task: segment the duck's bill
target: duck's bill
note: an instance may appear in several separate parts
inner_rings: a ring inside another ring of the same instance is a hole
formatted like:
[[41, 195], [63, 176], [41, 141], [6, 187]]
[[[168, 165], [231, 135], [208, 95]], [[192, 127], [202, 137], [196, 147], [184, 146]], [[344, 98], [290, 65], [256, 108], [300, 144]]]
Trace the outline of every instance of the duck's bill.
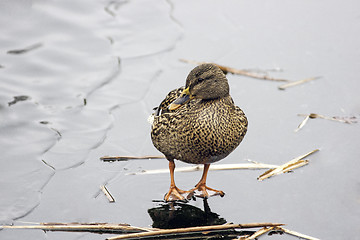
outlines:
[[181, 106], [185, 104], [191, 100], [192, 99], [190, 95], [189, 88], [186, 88], [177, 99], [170, 104], [168, 108], [170, 110], [175, 110], [179, 108]]

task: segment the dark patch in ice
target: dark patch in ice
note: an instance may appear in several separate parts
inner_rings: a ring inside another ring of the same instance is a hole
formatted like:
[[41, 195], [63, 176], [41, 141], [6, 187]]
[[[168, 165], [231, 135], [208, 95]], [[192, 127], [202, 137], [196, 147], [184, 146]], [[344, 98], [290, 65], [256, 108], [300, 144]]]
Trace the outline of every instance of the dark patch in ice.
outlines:
[[23, 54], [36, 49], [41, 47], [44, 45], [41, 43], [38, 43], [31, 45], [22, 49], [16, 49], [7, 51], [8, 54], [14, 54], [18, 55], [19, 54]]
[[8, 102], [8, 106], [10, 106], [22, 101], [26, 101], [26, 100], [30, 99], [30, 97], [25, 95], [21, 95], [19, 96], [14, 96], [14, 100], [10, 102]]

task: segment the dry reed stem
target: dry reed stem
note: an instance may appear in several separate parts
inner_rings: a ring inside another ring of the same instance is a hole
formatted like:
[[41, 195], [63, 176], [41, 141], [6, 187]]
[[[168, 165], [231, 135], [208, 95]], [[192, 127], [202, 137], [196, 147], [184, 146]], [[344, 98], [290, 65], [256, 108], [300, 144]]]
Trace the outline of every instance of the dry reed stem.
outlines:
[[357, 119], [355, 116], [349, 117], [330, 117], [314, 113], [309, 113], [311, 114], [298, 114], [298, 116], [305, 116], [305, 118], [294, 131], [297, 132], [302, 128], [303, 128], [310, 118], [312, 119], [317, 118], [323, 119], [340, 122], [350, 124], [357, 123]]
[[308, 121], [310, 117], [309, 116], [308, 114], [302, 122], [301, 122], [297, 128], [296, 130], [295, 128], [295, 132], [297, 132], [302, 128], [303, 128]]
[[345, 123], [351, 124], [353, 123], [357, 123], [357, 120], [355, 116], [351, 117], [339, 117], [333, 116], [335, 117], [330, 117], [314, 113], [309, 113], [311, 114], [298, 114], [298, 116], [305, 116], [311, 118], [311, 119], [318, 118], [329, 120]]
[[239, 229], [248, 228], [265, 227], [280, 226], [284, 224], [272, 223], [250, 223], [248, 224], [234, 224], [216, 225], [212, 226], [194, 227], [183, 228], [173, 229], [168, 229], [148, 232], [136, 233], [129, 234], [116, 236], [114, 237], [107, 238], [107, 240], [112, 240], [129, 239], [133, 238], [150, 237], [150, 236], [154, 237], [163, 235], [174, 234], [184, 233], [197, 232], [211, 231], [216, 230], [232, 229], [241, 228]]
[[251, 240], [255, 239], [260, 236], [269, 232], [270, 231], [274, 230], [276, 228], [274, 227], [268, 227], [270, 228], [265, 227], [260, 229], [250, 236], [243, 239], [244, 240]]
[[112, 196], [108, 190], [105, 185], [101, 185], [103, 186], [100, 186], [100, 188], [111, 203], [114, 202], [115, 202], [115, 200]]
[[322, 77], [310, 77], [312, 78], [308, 78], [297, 81], [293, 81], [285, 84], [278, 87], [278, 89], [283, 90], [285, 90], [287, 88], [301, 84], [315, 80], [320, 78]]
[[271, 169], [267, 171], [258, 177], [258, 180], [261, 181], [266, 179], [272, 176], [280, 174], [308, 164], [308, 162], [307, 160], [303, 161], [299, 161], [306, 157], [320, 150], [318, 149], [316, 149], [308, 153], [298, 157], [284, 164], [279, 166], [276, 168]]
[[9, 229], [40, 229], [46, 231], [68, 231], [99, 232], [112, 232], [116, 231], [128, 233], [128, 232], [153, 231], [153, 230], [147, 228], [135, 227], [131, 226], [127, 224], [119, 224], [97, 223], [85, 224], [77, 223], [41, 223], [40, 225], [36, 225], [14, 226], [0, 226], [0, 228]]
[[309, 162], [309, 160], [300, 160], [295, 163], [294, 164], [290, 164], [283, 169], [280, 173], [284, 173], [289, 172], [297, 168], [299, 168], [308, 164]]
[[[220, 164], [210, 165], [210, 169], [208, 169], [212, 171], [217, 170], [228, 170], [247, 169], [266, 169], [275, 168], [279, 166], [277, 165], [266, 164], [260, 163], [240, 163], [238, 164]], [[144, 170], [140, 172], [126, 174], [129, 175], [136, 175], [151, 174], [155, 174], [168, 173], [170, 169], [157, 169], [153, 170]], [[203, 170], [203, 165], [195, 165], [197, 166], [184, 167], [180, 167], [175, 169], [175, 172], [188, 172], [199, 171]]]
[[276, 227], [276, 229], [280, 230], [290, 235], [292, 235], [303, 239], [310, 240], [321, 240], [317, 238], [316, 238], [303, 234], [290, 230], [286, 229], [282, 227]]

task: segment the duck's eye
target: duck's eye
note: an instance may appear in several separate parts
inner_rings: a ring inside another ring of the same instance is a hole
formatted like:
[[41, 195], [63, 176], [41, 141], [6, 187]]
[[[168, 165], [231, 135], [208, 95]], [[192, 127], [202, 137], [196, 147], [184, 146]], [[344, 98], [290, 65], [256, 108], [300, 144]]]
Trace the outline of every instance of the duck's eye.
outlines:
[[200, 78], [198, 78], [198, 83], [200, 83], [204, 81], [206, 79]]

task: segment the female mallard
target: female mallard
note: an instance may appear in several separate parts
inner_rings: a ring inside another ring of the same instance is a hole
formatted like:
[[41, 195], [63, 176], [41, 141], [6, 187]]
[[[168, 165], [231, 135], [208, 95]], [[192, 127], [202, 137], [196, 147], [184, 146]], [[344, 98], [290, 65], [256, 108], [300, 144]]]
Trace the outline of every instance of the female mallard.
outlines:
[[[213, 64], [203, 64], [194, 68], [189, 74], [186, 80], [185, 89], [184, 87], [171, 91], [161, 103], [156, 112], [153, 120], [151, 135], [154, 146], [165, 155], [169, 162], [171, 181], [169, 192], [164, 197], [165, 201], [184, 200], [182, 194], [188, 193], [188, 199], [196, 190], [202, 192], [199, 196], [205, 198], [209, 197], [207, 190], [214, 191], [216, 195], [224, 196], [224, 192], [207, 187], [206, 184], [207, 173], [211, 163], [221, 160], [231, 153], [240, 143], [246, 134], [248, 122], [244, 113], [239, 107], [235, 106], [233, 101], [229, 93], [229, 86], [226, 76], [220, 68]], [[187, 163], [198, 164], [204, 164], [204, 168], [202, 177], [198, 184], [192, 189], [188, 191], [183, 191], [175, 186], [174, 175], [175, 166], [174, 159], [180, 160]]]

